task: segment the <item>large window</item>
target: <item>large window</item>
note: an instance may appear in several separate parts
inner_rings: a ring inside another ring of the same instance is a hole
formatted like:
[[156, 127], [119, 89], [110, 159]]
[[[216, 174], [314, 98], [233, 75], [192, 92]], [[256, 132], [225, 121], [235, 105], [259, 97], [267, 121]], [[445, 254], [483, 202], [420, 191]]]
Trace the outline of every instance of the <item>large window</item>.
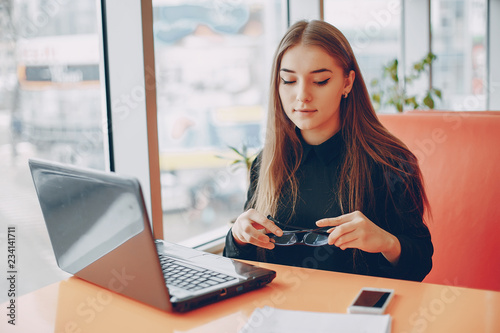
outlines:
[[[18, 289], [21, 294], [57, 280], [64, 275], [56, 266], [28, 167], [28, 158], [35, 157], [100, 169], [104, 169], [106, 164], [104, 145], [99, 70], [99, 43], [95, 0], [63, 1], [6, 0], [0, 2], [0, 15], [2, 24], [0, 28], [0, 237], [0, 244], [5, 244], [7, 226], [11, 225], [17, 228], [17, 245], [18, 268], [20, 276]], [[4, 290], [6, 280], [2, 279], [0, 289]]]
[[266, 113], [271, 59], [283, 30], [281, 1], [257, 0], [233, 1], [207, 1], [203, 0], [184, 2], [159, 0], [153, 1], [154, 17], [155, 57], [157, 78], [158, 133], [159, 139], [164, 235], [165, 240], [181, 241], [218, 228], [227, 229], [230, 223], [242, 212], [247, 190], [247, 170], [243, 164], [236, 168], [230, 163], [239, 156], [229, 147], [242, 151], [246, 149], [250, 156], [262, 146], [262, 131]]
[[402, 3], [398, 0], [394, 1], [380, 0], [324, 0], [324, 12], [325, 20], [338, 28], [347, 38], [357, 59], [361, 71], [369, 92], [371, 89], [370, 82], [375, 79], [380, 79], [382, 72], [382, 68], [395, 59], [401, 58], [401, 45], [402, 41], [401, 16]]
[[[345, 34], [352, 46], [370, 92], [372, 88], [369, 83], [374, 79], [381, 79], [383, 75], [382, 68], [396, 58], [399, 63], [398, 71], [401, 89], [405, 88], [408, 95], [416, 95], [421, 101], [429, 88], [438, 88], [442, 93], [442, 98], [434, 97], [435, 104], [434, 109], [463, 111], [484, 110], [492, 106], [487, 103], [496, 89], [497, 82], [488, 82], [488, 74], [496, 77], [497, 73], [488, 73], [488, 53], [489, 43], [495, 42], [496, 31], [488, 31], [488, 15], [492, 16], [487, 9], [492, 7], [493, 0], [436, 0], [428, 1], [388, 0], [324, 0], [324, 19], [336, 26]], [[420, 79], [406, 85], [402, 82], [404, 75], [408, 76], [414, 64], [422, 60], [430, 50], [438, 57], [432, 64], [432, 71], [424, 73]], [[490, 55], [490, 63], [497, 60]], [[488, 43], [488, 33], [491, 39]]]
[[433, 67], [433, 84], [443, 90], [443, 100], [441, 108], [455, 110], [486, 110], [487, 83], [487, 0], [466, 0], [462, 1], [440, 0], [432, 0], [431, 5], [432, 45], [433, 52], [437, 55], [436, 63]]

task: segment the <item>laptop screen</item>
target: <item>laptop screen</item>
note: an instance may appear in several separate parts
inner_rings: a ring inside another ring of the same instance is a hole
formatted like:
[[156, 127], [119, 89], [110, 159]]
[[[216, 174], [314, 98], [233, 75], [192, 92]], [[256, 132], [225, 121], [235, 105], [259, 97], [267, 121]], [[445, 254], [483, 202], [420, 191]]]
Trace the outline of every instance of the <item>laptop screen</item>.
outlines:
[[144, 211], [142, 204], [138, 200], [139, 185], [132, 179], [116, 179], [111, 183], [102, 178], [99, 173], [71, 171], [53, 166], [49, 166], [30, 161], [34, 181], [42, 210], [58, 264], [65, 271], [74, 274], [100, 258], [139, 233], [144, 230]]

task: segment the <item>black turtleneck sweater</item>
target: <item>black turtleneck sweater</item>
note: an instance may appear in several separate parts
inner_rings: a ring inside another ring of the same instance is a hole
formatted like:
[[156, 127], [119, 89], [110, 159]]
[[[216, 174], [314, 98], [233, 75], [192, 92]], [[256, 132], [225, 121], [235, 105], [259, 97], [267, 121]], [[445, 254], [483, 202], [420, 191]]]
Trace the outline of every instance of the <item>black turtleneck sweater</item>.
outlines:
[[[363, 206], [368, 209], [362, 212], [373, 222], [397, 237], [401, 244], [401, 255], [397, 265], [393, 266], [379, 253], [369, 253], [357, 250], [355, 255], [353, 249], [342, 250], [332, 245], [313, 247], [303, 245], [285, 246], [277, 246], [272, 250], [259, 249], [251, 244], [240, 246], [234, 242], [231, 231], [227, 234], [224, 255], [228, 257], [334, 271], [420, 281], [428, 274], [432, 266], [433, 248], [430, 235], [414, 202], [405, 187], [402, 178], [372, 161], [371, 166], [371, 175], [375, 196]], [[300, 136], [303, 150], [302, 158], [297, 174], [299, 183], [298, 200], [295, 206], [295, 214], [291, 216], [292, 209], [290, 197], [284, 190], [275, 219], [287, 224], [306, 229], [316, 228], [315, 222], [320, 219], [342, 215], [338, 199], [338, 182], [341, 164], [348, 153], [339, 131], [333, 137], [321, 144], [315, 146], [307, 144]], [[254, 193], [259, 173], [258, 167], [260, 154], [253, 163], [251, 171], [251, 182], [248, 193], [246, 210], [250, 199]]]

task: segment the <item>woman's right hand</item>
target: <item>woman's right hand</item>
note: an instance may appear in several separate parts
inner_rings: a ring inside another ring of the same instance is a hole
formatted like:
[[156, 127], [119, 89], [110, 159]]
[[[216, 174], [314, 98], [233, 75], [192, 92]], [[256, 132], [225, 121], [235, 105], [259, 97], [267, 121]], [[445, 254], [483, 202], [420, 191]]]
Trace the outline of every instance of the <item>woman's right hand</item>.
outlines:
[[249, 244], [268, 249], [273, 249], [275, 245], [274, 244], [266, 233], [272, 233], [278, 236], [282, 236], [284, 232], [265, 216], [254, 209], [249, 209], [240, 215], [235, 222], [232, 228], [232, 234], [236, 243], [240, 245]]

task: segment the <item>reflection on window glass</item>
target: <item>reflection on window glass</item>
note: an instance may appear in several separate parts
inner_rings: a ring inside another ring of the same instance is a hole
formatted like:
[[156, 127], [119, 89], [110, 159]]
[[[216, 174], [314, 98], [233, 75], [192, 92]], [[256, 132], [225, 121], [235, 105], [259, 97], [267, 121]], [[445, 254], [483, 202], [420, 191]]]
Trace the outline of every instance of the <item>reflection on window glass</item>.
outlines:
[[233, 147], [241, 151], [246, 148], [253, 155], [262, 145], [262, 131], [266, 113], [271, 57], [282, 33], [281, 10], [281, 0], [211, 1], [206, 0], [190, 1], [153, 1], [154, 12], [155, 59], [156, 63], [160, 160], [165, 239], [173, 241], [183, 240], [227, 224], [241, 213], [246, 196], [247, 184], [246, 167], [234, 168], [229, 163], [238, 156], [228, 147]]
[[324, 0], [324, 12], [325, 20], [335, 26], [345, 35], [349, 42], [357, 59], [359, 66], [368, 89], [370, 91], [370, 82], [374, 79], [381, 79], [383, 65], [385, 66], [391, 61], [399, 57], [399, 53], [401, 42], [401, 1], [375, 0]]
[[432, 41], [432, 48], [437, 57], [433, 69], [433, 84], [442, 89], [443, 95], [442, 109], [450, 110], [486, 110], [486, 81], [487, 83], [486, 54], [486, 37], [487, 21], [486, 0], [467, 0], [463, 1], [451, 0], [432, 0], [431, 5]]
[[[55, 266], [52, 252], [28, 167], [28, 158], [35, 157], [101, 169], [105, 169], [99, 72], [99, 44], [95, 0], [64, 1], [36, 0], [0, 1], [0, 174], [0, 244], [8, 224], [17, 226], [20, 237], [19, 244], [20, 270], [25, 278], [19, 286], [21, 293], [40, 287], [37, 283], [47, 284], [57, 279], [53, 275], [60, 271]], [[38, 277], [30, 281], [29, 276]]]

